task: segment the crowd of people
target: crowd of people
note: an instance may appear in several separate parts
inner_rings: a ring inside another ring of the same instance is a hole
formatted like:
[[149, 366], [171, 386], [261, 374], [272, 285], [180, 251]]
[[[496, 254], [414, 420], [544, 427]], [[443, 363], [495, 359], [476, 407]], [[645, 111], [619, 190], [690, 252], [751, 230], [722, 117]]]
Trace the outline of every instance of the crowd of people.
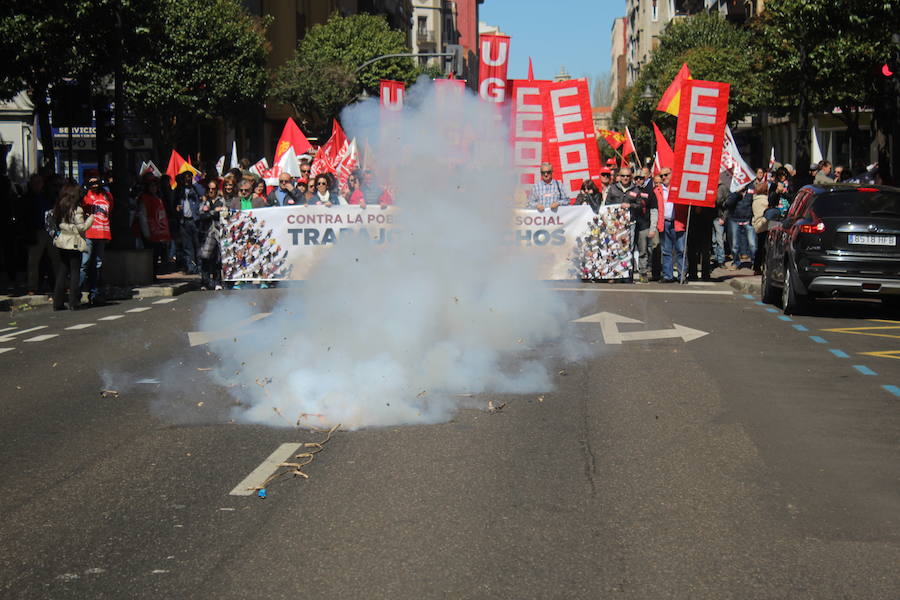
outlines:
[[[222, 222], [236, 212], [282, 206], [302, 205], [319, 206], [366, 205], [387, 206], [394, 202], [389, 188], [380, 185], [369, 168], [351, 172], [343, 183], [333, 172], [322, 172], [310, 178], [311, 159], [299, 161], [300, 177], [281, 172], [277, 186], [268, 186], [260, 176], [248, 169], [250, 162], [244, 158], [240, 165], [223, 174], [185, 171], [177, 175], [173, 186], [168, 176], [145, 172], [131, 185], [127, 203], [127, 229], [114, 231], [111, 218], [115, 205], [112, 194], [112, 174], [101, 175], [98, 170], [85, 171], [83, 187], [47, 170], [31, 177], [25, 190], [17, 191], [11, 183], [4, 188], [12, 218], [5, 222], [3, 257], [9, 281], [15, 282], [17, 251], [27, 246], [26, 292], [30, 295], [52, 292], [54, 309], [79, 309], [84, 291], [90, 304], [104, 303], [103, 261], [114, 233], [127, 239], [116, 240], [118, 248], [152, 249], [155, 276], [178, 271], [200, 276], [201, 289], [240, 288], [242, 284], [223, 282], [219, 246], [219, 233]], [[269, 288], [270, 282], [257, 281], [255, 287]]]
[[[527, 195], [527, 207], [540, 211], [555, 210], [564, 205], [588, 205], [596, 214], [605, 206], [617, 206], [630, 210], [632, 250], [635, 257], [631, 277], [623, 280], [646, 283], [652, 280], [668, 283], [698, 280], [709, 281], [714, 268], [733, 270], [751, 268], [760, 275], [765, 255], [765, 238], [770, 223], [781, 219], [786, 214], [801, 179], [792, 165], [775, 163], [769, 169], [757, 168], [754, 179], [736, 191], [731, 192], [731, 176], [724, 172], [719, 180], [715, 207], [690, 206], [670, 202], [669, 191], [672, 169], [664, 166], [654, 176], [648, 168], [617, 167], [615, 159], [610, 159], [600, 172], [599, 182], [585, 179], [577, 196], [571, 199], [564, 193], [561, 182], [553, 177], [553, 167], [549, 162], [541, 165], [539, 178]], [[853, 172], [824, 160], [810, 165], [808, 181], [816, 185], [839, 183], [882, 183], [876, 165], [856, 164]]]

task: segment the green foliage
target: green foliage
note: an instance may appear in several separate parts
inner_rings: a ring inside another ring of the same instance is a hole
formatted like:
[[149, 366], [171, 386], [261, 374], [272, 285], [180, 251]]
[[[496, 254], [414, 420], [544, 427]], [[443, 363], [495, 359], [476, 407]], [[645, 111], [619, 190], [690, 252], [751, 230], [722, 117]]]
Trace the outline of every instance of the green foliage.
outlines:
[[313, 26], [298, 46], [294, 55], [275, 75], [272, 88], [272, 98], [291, 105], [300, 116], [305, 130], [327, 134], [333, 118], [337, 117], [342, 108], [352, 102], [365, 90], [376, 94], [381, 78], [413, 83], [418, 72], [410, 58], [384, 59], [357, 71], [358, 66], [377, 56], [411, 52], [406, 44], [406, 33], [391, 29], [383, 17], [365, 14], [342, 17], [335, 12], [326, 23]]
[[135, 27], [129, 38], [129, 58], [125, 67], [129, 105], [140, 114], [156, 116], [165, 133], [171, 134], [180, 121], [237, 115], [261, 105], [267, 90], [266, 60], [269, 48], [264, 35], [269, 21], [260, 21], [247, 14], [237, 0], [155, 0], [159, 9], [143, 27]]
[[638, 148], [649, 148], [652, 132], [650, 121], [655, 120], [663, 130], [675, 131], [675, 117], [655, 110], [657, 104], [683, 63], [687, 63], [693, 78], [730, 83], [729, 121], [733, 123], [767, 104], [771, 88], [768, 76], [762, 68], [762, 52], [752, 31], [739, 28], [717, 15], [703, 13], [689, 18], [671, 22], [660, 37], [660, 45], [652, 55], [651, 62], [642, 69], [638, 79], [619, 100], [613, 112], [613, 122], [624, 121], [629, 127]]

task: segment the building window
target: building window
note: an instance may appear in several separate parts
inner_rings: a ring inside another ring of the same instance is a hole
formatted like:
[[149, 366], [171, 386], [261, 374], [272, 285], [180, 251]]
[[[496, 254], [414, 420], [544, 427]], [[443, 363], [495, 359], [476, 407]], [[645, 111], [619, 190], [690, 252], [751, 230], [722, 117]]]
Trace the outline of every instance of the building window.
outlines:
[[658, 20], [658, 10], [657, 1], [659, 0], [652, 0], [651, 7], [651, 17], [653, 22], [657, 22]]
[[419, 16], [417, 23], [417, 33], [419, 38], [425, 38], [427, 35], [427, 17], [423, 16]]

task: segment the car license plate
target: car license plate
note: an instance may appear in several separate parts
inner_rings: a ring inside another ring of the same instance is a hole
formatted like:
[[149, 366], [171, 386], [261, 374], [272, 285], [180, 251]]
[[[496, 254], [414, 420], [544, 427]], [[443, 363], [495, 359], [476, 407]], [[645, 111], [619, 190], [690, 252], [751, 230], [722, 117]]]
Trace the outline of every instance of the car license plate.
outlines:
[[850, 244], [867, 245], [896, 246], [896, 236], [890, 235], [872, 235], [850, 234], [848, 240]]

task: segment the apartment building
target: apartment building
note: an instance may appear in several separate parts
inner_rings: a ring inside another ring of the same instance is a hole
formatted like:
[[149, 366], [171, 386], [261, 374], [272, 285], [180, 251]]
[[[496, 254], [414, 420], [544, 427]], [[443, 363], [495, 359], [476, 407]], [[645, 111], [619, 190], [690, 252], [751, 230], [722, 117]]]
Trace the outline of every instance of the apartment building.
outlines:
[[624, 93], [627, 83], [627, 58], [626, 54], [628, 45], [628, 29], [626, 17], [619, 17], [614, 20], [611, 32], [611, 46], [610, 63], [611, 67], [610, 76], [611, 74], [610, 83], [611, 105], [615, 106], [619, 99]]

